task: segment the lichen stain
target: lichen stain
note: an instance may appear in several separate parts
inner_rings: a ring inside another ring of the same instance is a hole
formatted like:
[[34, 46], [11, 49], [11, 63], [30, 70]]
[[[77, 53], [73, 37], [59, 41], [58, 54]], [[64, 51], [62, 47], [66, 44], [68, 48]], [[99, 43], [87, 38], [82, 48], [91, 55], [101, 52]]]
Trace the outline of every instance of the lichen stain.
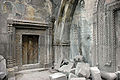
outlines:
[[35, 10], [32, 6], [28, 5], [27, 4], [26, 11], [26, 19], [29, 20], [35, 20]]
[[110, 3], [111, 0], [106, 0], [106, 3]]
[[11, 3], [9, 2], [4, 2], [3, 7], [3, 13], [12, 13], [12, 7], [13, 7]]
[[[47, 21], [48, 21], [48, 19], [52, 14], [52, 5], [50, 1], [48, 0], [45, 1], [47, 2], [43, 2], [41, 1], [38, 3], [43, 4], [44, 4], [44, 7], [40, 5], [39, 5], [32, 4], [32, 1], [30, 0], [6, 0], [8, 1], [3, 1], [2, 9], [3, 13], [7, 13], [8, 18], [10, 15], [10, 18], [21, 19], [36, 21], [44, 21], [42, 22]], [[37, 1], [35, 1], [36, 3], [37, 4]]]
[[16, 0], [15, 3], [24, 3], [24, 0]]

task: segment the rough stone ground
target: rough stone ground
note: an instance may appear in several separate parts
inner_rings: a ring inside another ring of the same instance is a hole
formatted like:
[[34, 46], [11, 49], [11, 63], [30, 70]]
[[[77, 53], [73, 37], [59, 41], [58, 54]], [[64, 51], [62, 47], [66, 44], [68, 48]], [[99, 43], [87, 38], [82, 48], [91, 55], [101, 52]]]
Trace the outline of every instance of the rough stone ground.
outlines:
[[14, 77], [9, 78], [8, 80], [49, 80], [49, 75], [53, 73], [49, 73], [51, 72], [48, 70], [41, 71], [37, 70], [23, 70], [23, 71], [16, 73], [18, 74]]

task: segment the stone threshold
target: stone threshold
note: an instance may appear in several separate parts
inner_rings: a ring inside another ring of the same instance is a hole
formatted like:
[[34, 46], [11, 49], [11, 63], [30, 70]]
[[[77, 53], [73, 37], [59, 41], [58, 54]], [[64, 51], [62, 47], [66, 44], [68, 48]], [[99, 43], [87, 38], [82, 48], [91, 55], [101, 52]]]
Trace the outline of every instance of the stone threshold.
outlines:
[[19, 71], [20, 72], [15, 72], [16, 76], [18, 74], [26, 74], [32, 72], [39, 72], [49, 70], [48, 68], [39, 68], [35, 69], [32, 69]]

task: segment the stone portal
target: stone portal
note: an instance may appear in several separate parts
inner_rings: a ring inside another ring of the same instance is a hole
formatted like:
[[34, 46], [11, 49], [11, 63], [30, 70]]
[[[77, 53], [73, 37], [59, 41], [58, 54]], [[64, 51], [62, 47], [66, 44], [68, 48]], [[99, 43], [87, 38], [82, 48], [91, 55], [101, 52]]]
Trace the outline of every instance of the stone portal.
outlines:
[[[20, 68], [19, 70], [27, 69], [32, 68], [35, 67], [33, 68], [44, 67], [48, 67], [52, 65], [53, 60], [52, 55], [53, 57], [52, 50], [52, 30], [51, 26], [47, 23], [42, 23], [35, 21], [19, 20], [8, 20], [8, 28], [9, 38], [9, 42], [12, 44], [9, 44], [9, 51], [8, 58], [9, 56], [7, 63], [8, 67], [18, 66]], [[32, 67], [31, 66], [32, 64]]]

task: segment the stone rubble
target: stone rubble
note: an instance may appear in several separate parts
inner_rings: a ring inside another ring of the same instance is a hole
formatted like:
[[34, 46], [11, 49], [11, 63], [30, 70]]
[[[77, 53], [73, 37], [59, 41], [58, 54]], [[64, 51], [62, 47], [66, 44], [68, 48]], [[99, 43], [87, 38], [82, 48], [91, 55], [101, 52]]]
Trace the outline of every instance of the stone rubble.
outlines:
[[102, 80], [100, 70], [96, 67], [92, 67], [90, 68], [92, 79], [95, 80]]
[[117, 75], [117, 80], [120, 80], [120, 71], [118, 71], [114, 73]]
[[70, 73], [68, 77], [68, 80], [70, 80], [72, 78], [78, 78], [78, 76], [72, 73]]
[[69, 63], [68, 65], [64, 65], [58, 69], [59, 71], [64, 72], [68, 72], [68, 74], [71, 70], [73, 66], [73, 63]]
[[76, 75], [80, 77], [84, 77], [89, 78], [90, 74], [90, 65], [87, 63], [86, 63], [80, 62], [82, 63], [78, 63], [76, 67], [75, 74]]
[[[61, 60], [61, 62], [59, 64], [57, 71], [53, 74], [49, 75], [49, 79], [52, 80], [113, 80], [117, 79], [115, 80], [120, 80], [120, 71], [118, 71], [114, 73], [113, 73], [102, 71], [99, 70], [98, 67], [90, 67], [90, 65], [84, 61], [83, 57], [81, 56], [76, 57], [74, 58], [74, 62], [72, 62], [68, 60]], [[0, 54], [0, 80], [4, 78], [5, 76], [6, 78], [7, 72], [6, 65], [6, 61]]]
[[75, 73], [76, 68], [72, 68], [70, 71], [70, 73], [76, 74]]
[[[84, 56], [77, 56], [75, 57], [73, 62], [71, 62], [68, 60], [60, 60], [64, 62], [60, 62], [59, 65], [59, 69], [57, 69], [57, 71], [63, 74], [65, 74], [64, 76], [68, 77], [67, 78], [67, 80], [104, 80], [104, 79], [107, 80], [112, 80], [116, 79], [119, 80], [118, 75], [120, 78], [120, 72], [118, 71], [114, 73], [104, 72], [99, 70], [98, 67], [89, 67], [91, 66], [87, 63], [85, 61], [83, 57]], [[59, 80], [60, 75], [62, 74], [56, 74], [59, 75], [58, 77], [55, 78], [57, 79], [52, 78], [54, 79], [51, 78], [51, 80], [55, 80]], [[66, 79], [61, 78], [63, 79], [61, 80], [66, 80]]]
[[82, 56], [78, 55], [80, 56], [75, 56], [73, 60], [74, 60], [74, 63], [73, 68], [76, 68], [77, 63], [80, 62], [85, 62], [84, 58], [82, 57], [84, 56]]
[[0, 72], [0, 80], [4, 78], [5, 77], [5, 73], [4, 72]]
[[101, 77], [104, 79], [109, 80], [113, 80], [117, 78], [117, 75], [114, 73], [110, 73], [103, 71], [101, 71]]
[[81, 62], [85, 61], [83, 57], [84, 56], [79, 55], [77, 56], [75, 56], [74, 59], [75, 62]]

